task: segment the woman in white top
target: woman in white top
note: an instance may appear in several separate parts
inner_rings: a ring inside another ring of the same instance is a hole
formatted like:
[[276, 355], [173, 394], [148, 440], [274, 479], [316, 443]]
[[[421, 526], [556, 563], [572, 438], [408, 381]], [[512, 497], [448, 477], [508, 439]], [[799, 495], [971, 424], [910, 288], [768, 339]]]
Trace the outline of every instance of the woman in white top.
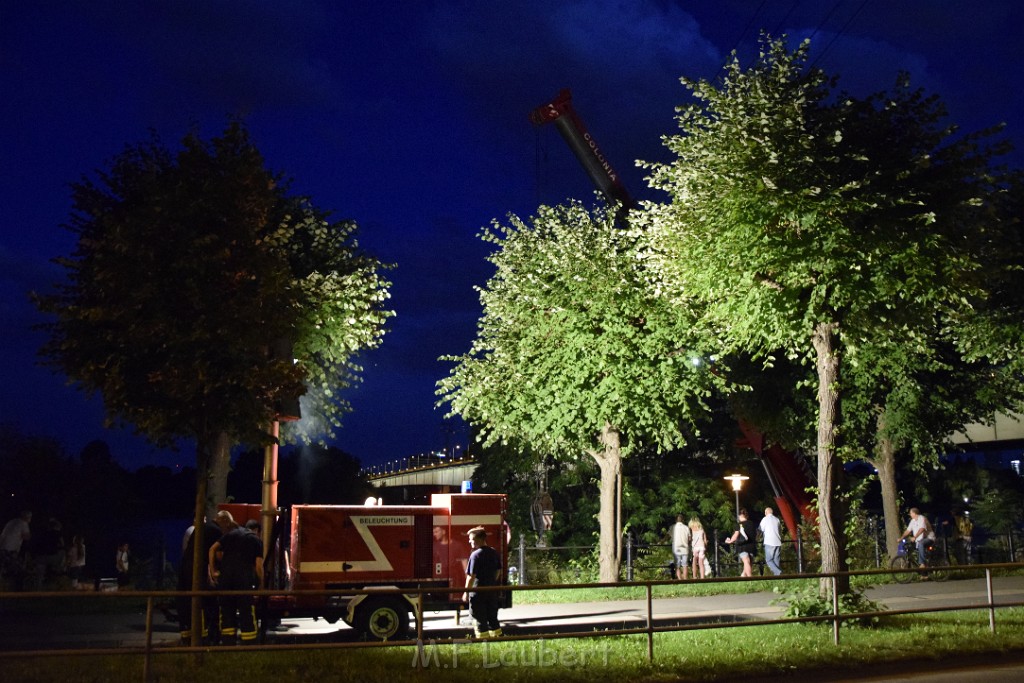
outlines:
[[693, 517], [689, 522], [689, 526], [691, 533], [692, 569], [694, 578], [698, 578], [698, 572], [701, 579], [706, 578], [706, 565], [705, 556], [707, 541], [707, 537], [701, 523], [697, 517]]

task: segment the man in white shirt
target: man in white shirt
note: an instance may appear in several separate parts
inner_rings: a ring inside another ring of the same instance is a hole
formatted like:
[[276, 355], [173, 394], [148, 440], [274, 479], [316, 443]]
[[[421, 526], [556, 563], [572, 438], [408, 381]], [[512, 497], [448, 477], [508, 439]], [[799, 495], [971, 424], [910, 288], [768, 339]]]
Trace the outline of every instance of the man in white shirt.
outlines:
[[690, 548], [691, 534], [689, 526], [685, 523], [683, 515], [677, 515], [677, 521], [673, 528], [673, 550], [676, 566], [676, 578], [679, 580], [684, 580], [688, 578], [688, 573], [690, 562]]
[[916, 543], [920, 569], [925, 567], [925, 559], [927, 542], [934, 539], [934, 533], [930, 524], [925, 516], [920, 513], [918, 508], [910, 508], [910, 514], [911, 520], [906, 530], [900, 538], [905, 538], [909, 536]]
[[0, 565], [3, 569], [3, 573], [19, 577], [19, 581], [24, 575], [25, 567], [21, 557], [23, 543], [31, 539], [30, 524], [32, 517], [31, 511], [25, 510], [17, 517], [7, 522], [0, 534]]
[[21, 551], [23, 542], [31, 539], [30, 524], [32, 517], [32, 511], [23, 511], [19, 516], [7, 522], [0, 534], [0, 549], [7, 553], [17, 556]]
[[766, 562], [773, 575], [778, 576], [782, 573], [780, 562], [782, 540], [780, 522], [778, 518], [774, 516], [772, 507], [766, 507], [763, 518], [759, 525], [759, 529], [763, 536], [763, 540]]

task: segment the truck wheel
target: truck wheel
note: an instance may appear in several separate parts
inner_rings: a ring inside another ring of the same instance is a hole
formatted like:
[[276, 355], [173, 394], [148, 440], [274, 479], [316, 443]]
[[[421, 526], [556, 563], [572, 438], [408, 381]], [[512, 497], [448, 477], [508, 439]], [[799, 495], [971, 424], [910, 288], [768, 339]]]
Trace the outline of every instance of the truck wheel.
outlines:
[[368, 639], [380, 641], [404, 638], [408, 633], [409, 625], [409, 607], [403, 601], [393, 598], [367, 600], [358, 607], [358, 614], [356, 618], [358, 628]]

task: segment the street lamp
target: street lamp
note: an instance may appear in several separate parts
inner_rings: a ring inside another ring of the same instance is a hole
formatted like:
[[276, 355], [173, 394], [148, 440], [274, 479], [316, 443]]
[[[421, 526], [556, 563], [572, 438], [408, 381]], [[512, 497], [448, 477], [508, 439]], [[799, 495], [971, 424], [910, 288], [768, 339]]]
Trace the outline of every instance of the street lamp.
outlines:
[[742, 487], [742, 482], [749, 479], [749, 476], [735, 474], [727, 476], [723, 478], [731, 482], [732, 488], [735, 493], [736, 503], [736, 514], [738, 520], [740, 507], [739, 500], [739, 493]]

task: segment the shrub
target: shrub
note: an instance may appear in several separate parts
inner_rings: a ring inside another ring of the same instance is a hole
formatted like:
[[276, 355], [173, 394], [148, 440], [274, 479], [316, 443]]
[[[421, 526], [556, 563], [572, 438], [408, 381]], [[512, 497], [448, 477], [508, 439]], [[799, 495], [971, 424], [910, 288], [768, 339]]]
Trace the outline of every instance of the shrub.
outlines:
[[[772, 591], [781, 597], [772, 600], [771, 604], [787, 606], [783, 616], [790, 618], [833, 615], [833, 604], [831, 595], [822, 595], [818, 586], [813, 583], [787, 594], [777, 587]], [[851, 588], [850, 592], [839, 595], [839, 614], [852, 614], [881, 611], [882, 606], [864, 596], [867, 586]], [[878, 616], [868, 616], [849, 619], [845, 619], [840, 622], [842, 627], [868, 627], [877, 625], [880, 621]]]

